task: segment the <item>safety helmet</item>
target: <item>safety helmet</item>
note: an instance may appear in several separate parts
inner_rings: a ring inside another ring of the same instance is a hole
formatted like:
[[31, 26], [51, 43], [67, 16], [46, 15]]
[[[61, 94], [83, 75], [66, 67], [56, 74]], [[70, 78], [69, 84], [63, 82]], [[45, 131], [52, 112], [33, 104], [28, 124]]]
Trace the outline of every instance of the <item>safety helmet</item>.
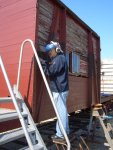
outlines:
[[51, 43], [49, 44], [47, 44], [45, 48], [45, 51], [48, 52], [57, 47], [53, 44]]

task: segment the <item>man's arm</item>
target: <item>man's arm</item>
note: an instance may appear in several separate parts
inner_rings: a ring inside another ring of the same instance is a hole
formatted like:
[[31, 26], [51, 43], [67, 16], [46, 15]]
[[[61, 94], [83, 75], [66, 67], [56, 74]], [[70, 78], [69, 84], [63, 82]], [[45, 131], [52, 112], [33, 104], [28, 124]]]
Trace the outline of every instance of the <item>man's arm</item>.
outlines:
[[39, 58], [40, 60], [40, 62], [42, 66], [44, 73], [46, 73], [47, 67], [47, 61], [41, 58]]
[[52, 64], [47, 65], [46, 75], [51, 76], [55, 75], [61, 72], [64, 67], [65, 63], [65, 58], [61, 56], [56, 57], [53, 61]]

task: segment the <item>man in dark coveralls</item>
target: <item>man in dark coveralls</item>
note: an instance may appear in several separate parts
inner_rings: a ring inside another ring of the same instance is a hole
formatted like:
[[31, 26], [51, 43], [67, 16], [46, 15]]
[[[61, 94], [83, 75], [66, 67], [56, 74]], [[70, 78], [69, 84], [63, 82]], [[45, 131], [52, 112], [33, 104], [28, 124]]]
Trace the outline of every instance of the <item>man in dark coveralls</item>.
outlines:
[[[59, 43], [51, 41], [49, 45], [48, 43], [45, 48], [46, 53], [50, 58], [50, 62], [45, 62], [47, 63], [42, 62], [42, 66], [44, 66], [44, 71], [47, 76], [49, 76], [50, 84], [51, 91], [59, 114], [63, 125], [66, 132], [69, 134], [69, 128], [68, 115], [67, 108], [66, 104], [69, 90], [68, 77], [68, 68], [65, 56], [59, 44]], [[57, 120], [56, 127], [56, 135], [52, 136], [52, 138], [57, 139], [63, 140], [64, 138], [64, 137], [60, 129], [60, 127], [58, 122]]]

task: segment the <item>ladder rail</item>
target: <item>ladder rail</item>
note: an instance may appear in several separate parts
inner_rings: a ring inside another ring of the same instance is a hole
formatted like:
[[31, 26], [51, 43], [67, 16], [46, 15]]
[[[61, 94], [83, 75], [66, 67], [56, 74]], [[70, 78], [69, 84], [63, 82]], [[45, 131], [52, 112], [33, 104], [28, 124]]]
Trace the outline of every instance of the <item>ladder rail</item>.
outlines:
[[21, 47], [20, 52], [19, 65], [18, 69], [17, 84], [17, 90], [19, 90], [20, 78], [21, 69], [22, 63], [22, 59], [24, 47], [26, 43], [30, 43], [35, 56], [37, 62], [42, 76], [46, 87], [51, 101], [55, 112], [58, 120], [59, 122], [60, 127], [63, 134], [67, 143], [67, 150], [70, 150], [70, 143], [68, 137], [64, 128], [58, 112], [55, 104], [54, 101], [51, 91], [49, 86], [45, 75], [39, 59], [36, 49], [35, 49], [33, 41], [29, 39], [27, 39], [23, 41]]
[[4, 77], [8, 88], [11, 96], [12, 98], [13, 103], [17, 112], [21, 123], [25, 134], [27, 139], [28, 142], [29, 140], [29, 143], [28, 143], [31, 150], [34, 150], [31, 140], [29, 136], [29, 134], [26, 128], [24, 120], [22, 115], [18, 106], [18, 104], [16, 100], [15, 96], [11, 87], [11, 84], [8, 78], [8, 77], [5, 67], [3, 63], [3, 61], [0, 55], [0, 64]]
[[[42, 144], [44, 146], [44, 150], [48, 150], [47, 149], [43, 140], [38, 130], [37, 129], [35, 124], [30, 113], [28, 108], [27, 107], [21, 94], [17, 89], [17, 85], [14, 85], [14, 90], [16, 94], [17, 98], [21, 99], [22, 101], [21, 105], [23, 105], [21, 107], [23, 108], [23, 112], [26, 114], [28, 114], [28, 119], [29, 117], [28, 121], [31, 126], [35, 129], [37, 140], [38, 138], [38, 143]], [[38, 136], [37, 137], [37, 135], [38, 135]]]

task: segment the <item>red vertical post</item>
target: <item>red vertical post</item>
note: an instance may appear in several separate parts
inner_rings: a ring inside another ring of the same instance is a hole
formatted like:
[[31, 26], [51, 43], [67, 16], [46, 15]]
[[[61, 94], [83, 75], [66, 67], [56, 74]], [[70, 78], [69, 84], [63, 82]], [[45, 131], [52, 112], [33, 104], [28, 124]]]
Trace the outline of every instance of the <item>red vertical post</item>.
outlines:
[[65, 53], [66, 47], [66, 9], [65, 8], [61, 8], [60, 13], [60, 20], [59, 24], [60, 22], [59, 27], [59, 41], [62, 49]]
[[96, 43], [97, 51], [97, 75], [98, 89], [98, 103], [102, 103], [100, 101], [100, 87], [101, 89], [100, 84], [100, 72], [101, 66], [100, 68], [101, 64], [100, 53], [101, 49], [100, 51], [100, 38], [98, 38]]
[[94, 54], [94, 47], [93, 50], [93, 81], [94, 91], [94, 95], [95, 93], [94, 98], [95, 98], [94, 101], [95, 104], [99, 103], [99, 82], [98, 84], [99, 79], [98, 81], [99, 73], [100, 73], [98, 67], [99, 67], [98, 64], [98, 58], [99, 60], [101, 59], [97, 57], [99, 56], [98, 52], [97, 45], [96, 43], [96, 53], [97, 59], [95, 59]]
[[95, 104], [99, 103], [98, 98], [98, 81], [97, 77], [99, 77], [97, 75], [98, 71], [97, 67], [97, 63], [94, 56], [94, 50], [93, 52], [93, 79], [94, 93], [94, 104]]
[[50, 33], [48, 38], [48, 42], [52, 41], [50, 40], [56, 41], [56, 38], [59, 25], [59, 9], [55, 4], [54, 8], [53, 17], [50, 29]]
[[[88, 62], [89, 66], [88, 68], [89, 72], [88, 70], [89, 74], [89, 100], [91, 101], [91, 105], [95, 105], [95, 104], [99, 103], [99, 95], [98, 91], [99, 93], [98, 79], [97, 80], [98, 74], [97, 76], [98, 72], [97, 65], [94, 55], [93, 43], [92, 38], [92, 34], [90, 31], [88, 38], [88, 51], [89, 49], [88, 56], [88, 60], [89, 60]], [[95, 93], [94, 94], [94, 95], [91, 94]]]

